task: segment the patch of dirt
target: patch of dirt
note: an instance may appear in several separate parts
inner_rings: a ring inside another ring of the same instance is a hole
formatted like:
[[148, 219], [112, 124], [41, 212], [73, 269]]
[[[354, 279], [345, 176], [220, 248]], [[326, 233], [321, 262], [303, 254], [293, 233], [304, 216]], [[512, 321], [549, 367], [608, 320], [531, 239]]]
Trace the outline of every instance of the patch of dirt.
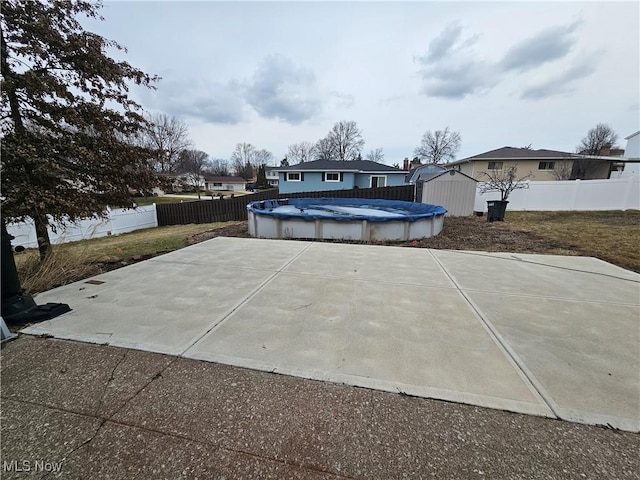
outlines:
[[217, 237], [229, 237], [252, 238], [249, 234], [247, 220], [236, 224], [226, 226], [187, 236], [187, 244], [190, 245], [194, 244]]
[[126, 258], [122, 258], [114, 256], [106, 261], [98, 262], [91, 264], [100, 271], [97, 273], [105, 273], [125, 266], [143, 261], [154, 257], [160, 255], [171, 252], [168, 250], [166, 251], [162, 251], [155, 254], [135, 255]]
[[[573, 255], [577, 254], [575, 246], [564, 244], [542, 237], [530, 232], [525, 232], [511, 229], [507, 222], [487, 222], [485, 217], [447, 217], [440, 235], [415, 241], [364, 242], [366, 241], [318, 240], [324, 242], [362, 244], [392, 245], [405, 247], [464, 250], [514, 252], [527, 253], [540, 253]], [[246, 221], [236, 224], [192, 235], [186, 239], [189, 245], [220, 236], [250, 238]]]
[[494, 251], [528, 253], [575, 254], [575, 246], [558, 242], [529, 232], [513, 229], [508, 222], [487, 222], [485, 217], [446, 217], [444, 223], [443, 229], [439, 235], [419, 240], [416, 245], [412, 242], [403, 242], [402, 245], [410, 245], [425, 248], [463, 250]]

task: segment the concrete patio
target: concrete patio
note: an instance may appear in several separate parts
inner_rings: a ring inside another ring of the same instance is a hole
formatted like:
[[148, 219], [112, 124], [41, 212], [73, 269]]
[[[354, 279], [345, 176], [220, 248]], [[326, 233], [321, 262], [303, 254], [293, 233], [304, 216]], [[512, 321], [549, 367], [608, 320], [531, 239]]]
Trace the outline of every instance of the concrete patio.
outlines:
[[259, 478], [339, 479], [344, 478], [564, 478], [569, 479], [640, 478], [640, 435], [636, 433], [639, 419], [639, 276], [594, 259], [429, 250], [391, 247], [227, 238], [216, 239], [41, 294], [36, 300], [68, 302], [74, 311], [52, 320], [25, 329], [18, 339], [1, 346], [2, 478], [128, 479]]
[[604, 425], [635, 432], [640, 428], [640, 276], [593, 258], [502, 254], [274, 240], [218, 238], [95, 277], [91, 283], [79, 282], [38, 295], [37, 302], [67, 302], [74, 311], [26, 329], [24, 333], [117, 346], [355, 386], [591, 424]]

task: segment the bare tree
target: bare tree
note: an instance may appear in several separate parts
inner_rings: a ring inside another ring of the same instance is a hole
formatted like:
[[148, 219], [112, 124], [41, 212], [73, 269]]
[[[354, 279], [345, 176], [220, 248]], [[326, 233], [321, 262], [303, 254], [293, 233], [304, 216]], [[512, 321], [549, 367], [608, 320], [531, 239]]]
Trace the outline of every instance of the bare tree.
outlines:
[[139, 140], [142, 146], [154, 152], [152, 160], [153, 165], [156, 170], [161, 173], [169, 173], [174, 172], [179, 161], [181, 152], [191, 146], [191, 142], [188, 137], [188, 130], [186, 124], [175, 117], [171, 117], [165, 114], [155, 114], [146, 116], [148, 124], [146, 128], [141, 132]]
[[444, 130], [428, 131], [424, 134], [421, 141], [421, 145], [414, 150], [414, 154], [421, 159], [434, 164], [447, 163], [454, 159], [461, 145], [461, 133], [450, 131], [447, 126]]
[[225, 159], [214, 159], [209, 162], [209, 165], [205, 171], [205, 173], [209, 174], [213, 176], [229, 176], [230, 174], [229, 162]]
[[519, 189], [527, 189], [529, 186], [526, 180], [531, 177], [531, 173], [525, 176], [518, 178], [516, 165], [511, 165], [498, 170], [491, 170], [486, 172], [482, 172], [480, 178], [485, 178], [479, 186], [479, 191], [482, 194], [492, 191], [499, 191], [501, 194], [501, 201], [507, 201], [508, 198], [512, 191]]
[[[590, 129], [585, 137], [580, 142], [576, 148], [577, 153], [581, 155], [601, 155], [604, 147], [613, 147], [618, 139], [618, 136], [611, 127], [603, 123], [599, 123], [594, 128]], [[598, 168], [598, 162], [587, 158], [576, 158], [574, 161], [570, 179], [581, 179], [590, 178], [593, 171]]]
[[247, 180], [251, 179], [253, 177], [256, 148], [252, 145], [248, 143], [238, 143], [231, 156], [231, 160], [232, 170], [234, 171], [234, 175], [239, 176]]
[[251, 163], [239, 164], [241, 163], [234, 163], [232, 168], [234, 175], [242, 178], [246, 180], [251, 180], [254, 175], [254, 168]]
[[252, 164], [257, 150], [256, 147], [249, 143], [238, 143], [235, 148], [231, 155], [231, 160], [234, 164], [237, 160], [238, 161], [243, 164], [248, 162]]
[[563, 160], [555, 162], [553, 171], [553, 175], [555, 179], [560, 181], [565, 180], [570, 180], [571, 178], [573, 161], [569, 160]]
[[200, 190], [203, 185], [203, 174], [209, 165], [208, 164], [209, 157], [207, 153], [197, 150], [184, 150], [180, 153], [179, 162], [176, 168], [178, 172], [185, 174], [187, 177], [189, 184], [194, 186], [198, 194], [198, 198], [200, 199]]
[[380, 163], [384, 161], [384, 157], [383, 148], [378, 148], [374, 150], [372, 150], [367, 154], [366, 159], [367, 160], [376, 162]]
[[315, 145], [313, 151], [313, 158], [316, 160], [336, 160], [335, 147], [333, 143], [326, 137], [319, 140]]
[[360, 154], [365, 142], [362, 138], [362, 133], [358, 128], [356, 122], [352, 121], [342, 121], [336, 122], [326, 138], [330, 143], [334, 152], [335, 160], [340, 161], [349, 161], [356, 160]]
[[598, 155], [605, 146], [613, 147], [618, 139], [618, 135], [614, 131], [609, 125], [603, 123], [599, 123], [594, 128], [590, 129], [585, 137], [579, 143], [576, 148], [577, 153], [585, 155]]
[[294, 164], [306, 162], [312, 160], [314, 157], [315, 150], [315, 146], [312, 142], [304, 141], [299, 143], [290, 145], [288, 148], [287, 159], [290, 164]]
[[261, 149], [256, 151], [253, 157], [252, 163], [255, 169], [261, 165], [266, 165], [264, 166], [272, 165], [274, 161], [274, 157], [272, 153], [265, 149]]

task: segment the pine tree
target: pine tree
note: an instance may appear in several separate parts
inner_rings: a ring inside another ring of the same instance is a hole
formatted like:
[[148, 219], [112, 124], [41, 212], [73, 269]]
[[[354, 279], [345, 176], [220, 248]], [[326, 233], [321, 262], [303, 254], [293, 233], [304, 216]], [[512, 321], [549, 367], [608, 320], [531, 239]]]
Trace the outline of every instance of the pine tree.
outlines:
[[257, 173], [256, 186], [259, 188], [268, 188], [269, 186], [268, 182], [267, 182], [265, 165], [261, 164], [258, 169]]
[[2, 95], [1, 112], [4, 120], [1, 126], [3, 216], [16, 220], [30, 217], [34, 220], [41, 258], [45, 257], [49, 249], [48, 214], [57, 222], [102, 214], [108, 206], [133, 206], [129, 188], [150, 189], [155, 178], [149, 166], [149, 152], [131, 141], [145, 125], [140, 106], [127, 96], [130, 84], [151, 88], [158, 77], [152, 77], [124, 62], [115, 61], [106, 54], [107, 49], [125, 50], [119, 44], [83, 29], [75, 17], [103, 18], [98, 14], [102, 4], [77, 0], [54, 2], [23, 0], [4, 0], [0, 6]]

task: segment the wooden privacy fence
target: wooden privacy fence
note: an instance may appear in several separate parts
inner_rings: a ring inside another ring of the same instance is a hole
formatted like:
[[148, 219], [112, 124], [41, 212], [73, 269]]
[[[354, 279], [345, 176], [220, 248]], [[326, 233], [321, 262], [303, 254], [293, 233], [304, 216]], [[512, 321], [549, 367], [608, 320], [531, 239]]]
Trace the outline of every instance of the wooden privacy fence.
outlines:
[[414, 185], [403, 185], [401, 186], [344, 190], [337, 190], [314, 192], [305, 192], [281, 194], [275, 189], [263, 191], [258, 193], [231, 198], [208, 200], [202, 200], [190, 202], [160, 204], [156, 204], [158, 226], [174, 225], [196, 223], [210, 223], [228, 221], [239, 221], [247, 219], [247, 204], [256, 201], [271, 199], [294, 198], [319, 198], [323, 197], [346, 198], [374, 198], [392, 200], [398, 200], [412, 202], [414, 197]]

